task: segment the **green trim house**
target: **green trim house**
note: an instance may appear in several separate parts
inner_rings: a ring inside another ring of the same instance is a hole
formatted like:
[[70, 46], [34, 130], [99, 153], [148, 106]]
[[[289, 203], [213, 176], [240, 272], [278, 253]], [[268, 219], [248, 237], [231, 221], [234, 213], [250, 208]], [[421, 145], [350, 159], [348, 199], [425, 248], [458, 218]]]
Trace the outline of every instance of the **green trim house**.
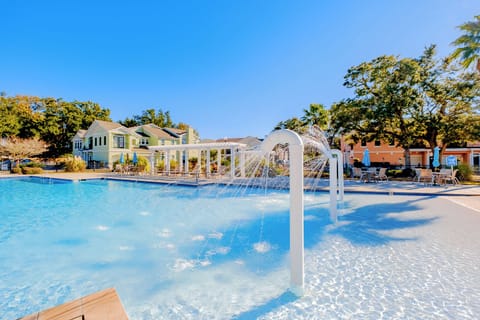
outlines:
[[[150, 153], [147, 149], [150, 146], [154, 146], [198, 143], [199, 139], [194, 129], [190, 127], [184, 130], [173, 128], [161, 128], [153, 124], [149, 124], [130, 128], [125, 127], [119, 123], [95, 120], [87, 130], [79, 130], [73, 138], [73, 155], [81, 158], [86, 161], [88, 168], [94, 168], [107, 167], [112, 169], [115, 162], [118, 162], [122, 154], [128, 159], [132, 159], [134, 152], [139, 156], [149, 157]], [[171, 159], [175, 159], [179, 155], [173, 154]]]

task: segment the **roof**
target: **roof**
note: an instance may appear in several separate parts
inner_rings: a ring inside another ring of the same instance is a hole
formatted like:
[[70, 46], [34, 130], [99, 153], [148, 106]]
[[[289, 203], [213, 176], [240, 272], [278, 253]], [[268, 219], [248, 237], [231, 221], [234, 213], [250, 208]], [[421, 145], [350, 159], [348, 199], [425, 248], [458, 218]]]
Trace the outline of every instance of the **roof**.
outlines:
[[148, 133], [149, 133], [161, 139], [173, 139], [177, 137], [171, 135], [163, 129], [153, 124], [148, 124], [146, 125], [141, 126], [142, 129]]
[[260, 144], [261, 144], [262, 141], [259, 139], [255, 137], [249, 136], [241, 138], [229, 138], [217, 139], [216, 142], [228, 142], [239, 143], [244, 144], [250, 147], [254, 147]]
[[169, 133], [173, 133], [175, 135], [179, 136], [184, 134], [188, 132], [187, 131], [182, 129], [172, 128], [165, 128], [163, 129], [169, 132]]
[[104, 129], [108, 130], [107, 131], [120, 128], [120, 127], [124, 127], [125, 128], [124, 126], [120, 124], [115, 122], [111, 122], [100, 120], [96, 120], [93, 122], [95, 122], [101, 127]]
[[80, 138], [84, 138], [87, 132], [87, 130], [81, 129], [77, 131], [76, 136], [78, 136]]

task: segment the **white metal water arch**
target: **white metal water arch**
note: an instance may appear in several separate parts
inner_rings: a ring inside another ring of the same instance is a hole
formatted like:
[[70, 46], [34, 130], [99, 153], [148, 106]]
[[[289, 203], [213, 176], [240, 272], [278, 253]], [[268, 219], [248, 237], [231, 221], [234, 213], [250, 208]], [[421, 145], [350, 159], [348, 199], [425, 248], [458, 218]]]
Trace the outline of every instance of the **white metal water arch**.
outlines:
[[[261, 145], [261, 153], [265, 154], [269, 154], [277, 144], [289, 144], [289, 149], [290, 161], [289, 165], [290, 173], [290, 270], [291, 274], [290, 285], [290, 290], [297, 295], [303, 295], [304, 279], [304, 191], [303, 159], [304, 143], [301, 137], [293, 131], [287, 129], [275, 131], [267, 136]], [[309, 142], [320, 149], [320, 152], [324, 154], [328, 157], [330, 165], [329, 186], [330, 184], [330, 218], [335, 224], [337, 221], [337, 193], [340, 201], [343, 201], [343, 160], [342, 153], [338, 150], [332, 150], [321, 143], [310, 138]], [[159, 146], [149, 146], [148, 148], [151, 152], [150, 160], [152, 171], [154, 166], [154, 151], [161, 151], [165, 152], [176, 151], [186, 152], [189, 150], [207, 150], [207, 153], [212, 149], [231, 149], [232, 160], [237, 150], [240, 156], [240, 170], [243, 177], [245, 170], [244, 169], [245, 162], [246, 146], [238, 143], [207, 143], [205, 144], [177, 145]], [[231, 177], [233, 180], [235, 170], [234, 166], [235, 160], [231, 162]], [[207, 161], [209, 161], [209, 155], [207, 154]], [[186, 169], [188, 173], [188, 165]], [[336, 172], [339, 174], [331, 174]]]
[[[303, 157], [304, 145], [301, 137], [293, 131], [287, 129], [275, 131], [267, 136], [261, 145], [261, 149], [264, 154], [270, 153], [277, 144], [283, 144], [287, 143], [289, 147], [290, 161], [289, 165], [290, 173], [290, 274], [290, 290], [295, 294], [299, 296], [303, 294], [304, 282], [304, 192]], [[330, 216], [333, 222], [337, 222], [337, 189], [339, 192], [340, 200], [343, 201], [343, 161], [341, 152], [337, 150], [327, 150], [324, 145], [320, 151], [328, 157], [330, 165], [330, 173], [329, 177], [330, 189]]]

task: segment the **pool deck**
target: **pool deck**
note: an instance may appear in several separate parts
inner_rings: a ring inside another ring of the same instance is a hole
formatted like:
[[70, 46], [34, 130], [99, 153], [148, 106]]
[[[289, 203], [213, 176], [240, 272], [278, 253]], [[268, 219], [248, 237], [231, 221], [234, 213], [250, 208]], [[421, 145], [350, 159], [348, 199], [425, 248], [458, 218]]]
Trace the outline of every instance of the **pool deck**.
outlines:
[[72, 301], [65, 303], [61, 305], [20, 318], [19, 320], [102, 320], [128, 320], [126, 313], [115, 289], [113, 288], [109, 288]]
[[[437, 196], [447, 197], [450, 200], [464, 206], [480, 212], [480, 185], [462, 185], [464, 184], [441, 186], [427, 185], [413, 181], [392, 181], [373, 183], [365, 183], [358, 180], [346, 179], [344, 185], [345, 193], [369, 193], [391, 195]], [[108, 179], [169, 184], [191, 185], [195, 186], [219, 183], [229, 184], [232, 181], [228, 179], [201, 179], [197, 180], [193, 179], [180, 179], [172, 177], [152, 176], [147, 175], [135, 176], [122, 175], [109, 173], [92, 172], [74, 173], [55, 172], [51, 173], [45, 173], [37, 176], [47, 178], [77, 181], [108, 178]], [[316, 190], [324, 191], [328, 191], [328, 185], [316, 187]], [[8, 175], [0, 175], [0, 178], [5, 177], [13, 177], [17, 175], [10, 174]], [[328, 183], [327, 179], [324, 183]]]

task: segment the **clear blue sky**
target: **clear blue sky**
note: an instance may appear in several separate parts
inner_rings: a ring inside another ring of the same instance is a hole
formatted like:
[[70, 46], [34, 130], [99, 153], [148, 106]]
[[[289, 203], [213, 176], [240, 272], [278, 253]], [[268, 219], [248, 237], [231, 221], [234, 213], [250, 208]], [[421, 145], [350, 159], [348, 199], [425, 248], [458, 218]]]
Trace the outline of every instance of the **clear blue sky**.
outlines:
[[250, 135], [264, 137], [279, 122], [295, 116], [300, 117], [310, 103], [322, 103], [328, 106], [352, 94], [341, 85], [348, 68], [384, 54], [418, 57], [426, 46], [437, 43], [440, 57], [454, 50], [450, 43], [461, 34], [456, 27], [480, 14], [480, 0], [338, 0], [325, 1], [317, 0], [283, 1], [279, 0], [153, 1], [86, 0], [82, 1], [21, 0], [17, 1], [3, 1], [0, 7], [0, 89], [10, 96], [20, 94], [98, 102], [102, 107], [110, 109], [113, 121], [126, 119], [149, 108], [169, 110], [174, 122], [186, 122], [198, 130], [202, 138], [238, 137]]

